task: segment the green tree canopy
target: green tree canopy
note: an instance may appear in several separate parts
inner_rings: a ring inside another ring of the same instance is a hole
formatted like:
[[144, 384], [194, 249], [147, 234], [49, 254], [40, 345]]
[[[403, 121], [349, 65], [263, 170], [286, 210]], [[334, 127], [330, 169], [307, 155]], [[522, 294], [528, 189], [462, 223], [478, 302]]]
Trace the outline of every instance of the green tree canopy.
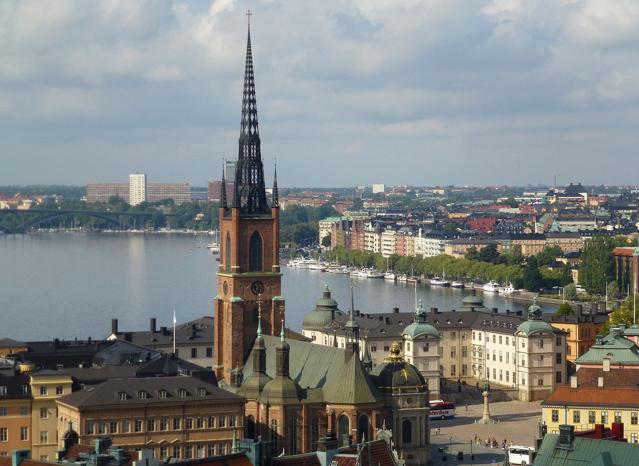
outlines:
[[611, 241], [607, 236], [598, 235], [586, 241], [583, 252], [581, 256], [581, 263], [579, 273], [579, 281], [590, 294], [604, 294], [606, 285], [614, 276], [614, 265], [612, 253], [613, 246]]
[[526, 290], [533, 291], [538, 291], [541, 286], [542, 282], [542, 276], [539, 270], [537, 260], [534, 256], [530, 256], [528, 259], [523, 271], [523, 285]]

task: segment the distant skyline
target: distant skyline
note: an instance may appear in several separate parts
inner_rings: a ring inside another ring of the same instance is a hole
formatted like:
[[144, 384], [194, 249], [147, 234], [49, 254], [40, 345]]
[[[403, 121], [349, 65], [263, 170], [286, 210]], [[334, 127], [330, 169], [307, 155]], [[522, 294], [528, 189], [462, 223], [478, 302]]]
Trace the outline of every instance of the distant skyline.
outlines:
[[221, 176], [223, 157], [236, 158], [246, 37], [246, 9], [252, 9], [251, 23], [259, 121], [267, 185], [272, 179], [274, 157], [278, 160], [279, 185], [335, 187], [376, 183], [420, 185], [552, 185], [556, 173], [560, 184], [635, 184], [639, 169], [639, 3], [634, 0], [498, 0], [470, 2], [466, 0], [364, 0], [309, 2], [290, 0], [179, 0], [167, 1], [5, 0], [0, 3], [0, 184], [85, 184], [89, 182], [126, 181], [129, 173], [144, 171], [152, 182], [189, 182], [197, 187]]

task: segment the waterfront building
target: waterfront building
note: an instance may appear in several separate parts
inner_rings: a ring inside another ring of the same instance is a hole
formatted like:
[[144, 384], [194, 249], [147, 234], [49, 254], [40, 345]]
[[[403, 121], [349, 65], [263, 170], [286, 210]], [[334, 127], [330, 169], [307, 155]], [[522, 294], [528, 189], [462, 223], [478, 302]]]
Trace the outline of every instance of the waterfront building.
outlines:
[[129, 195], [129, 183], [89, 183], [86, 187], [86, 196], [87, 202], [92, 203], [99, 202], [106, 203], [113, 197], [118, 197], [128, 203], [130, 198]]
[[[142, 174], [134, 174], [135, 181], [131, 183], [88, 183], [86, 189], [86, 198], [88, 203], [99, 202], [106, 203], [113, 197], [119, 197], [125, 202], [135, 205], [132, 201], [132, 188], [138, 193], [135, 202], [139, 203], [141, 198], [142, 186], [142, 180], [138, 176]], [[175, 204], [179, 204], [192, 201], [192, 189], [189, 183], [146, 183], [144, 190], [144, 196], [146, 201], [151, 202], [156, 202], [167, 199], [172, 199]]]
[[381, 248], [381, 253], [383, 257], [389, 257], [396, 253], [396, 248], [397, 234], [394, 230], [390, 229], [385, 229], [381, 234], [380, 240]]
[[147, 179], [146, 174], [141, 173], [129, 174], [129, 201], [130, 205], [135, 206], [143, 202], [147, 201]]
[[107, 341], [122, 340], [141, 346], [161, 351], [168, 354], [172, 354], [175, 348], [175, 356], [179, 357], [184, 360], [202, 367], [211, 368], [213, 359], [213, 336], [214, 329], [212, 316], [205, 316], [195, 320], [175, 325], [175, 336], [173, 326], [165, 326], [157, 327], [157, 318], [150, 318], [149, 331], [123, 331], [119, 329], [118, 319], [112, 319], [111, 334], [107, 337]]
[[132, 449], [151, 448], [158, 459], [165, 460], [169, 457], [191, 459], [229, 453], [235, 430], [243, 430], [244, 408], [244, 399], [214, 385], [192, 377], [178, 376], [174, 377], [158, 377], [110, 379], [98, 385], [87, 387], [57, 399], [59, 424], [58, 433], [58, 442], [71, 435], [76, 435], [80, 444], [92, 444], [100, 437], [108, 435], [115, 444]]
[[192, 186], [188, 183], [148, 183], [146, 200], [149, 202], [157, 202], [168, 199], [172, 200], [176, 204], [180, 204], [190, 202], [192, 201]]
[[13, 450], [30, 449], [32, 440], [31, 415], [31, 396], [28, 376], [15, 373], [11, 367], [0, 371], [0, 456], [8, 456]]
[[222, 197], [219, 210], [220, 226], [220, 262], [218, 276], [218, 294], [214, 300], [215, 313], [214, 320], [214, 367], [220, 380], [230, 384], [232, 371], [241, 368], [249, 353], [257, 332], [258, 316], [258, 306], [262, 311], [262, 324], [267, 335], [278, 335], [283, 326], [284, 310], [284, 300], [281, 294], [281, 278], [279, 258], [279, 199], [276, 174], [274, 180], [271, 206], [267, 202], [257, 114], [254, 71], [250, 35], [249, 31], [247, 42], [240, 136], [233, 197], [227, 202], [224, 175], [222, 181]]
[[331, 234], [334, 225], [335, 225], [342, 220], [342, 217], [332, 216], [333, 217], [328, 217], [319, 221], [319, 244], [321, 244], [323, 239]]

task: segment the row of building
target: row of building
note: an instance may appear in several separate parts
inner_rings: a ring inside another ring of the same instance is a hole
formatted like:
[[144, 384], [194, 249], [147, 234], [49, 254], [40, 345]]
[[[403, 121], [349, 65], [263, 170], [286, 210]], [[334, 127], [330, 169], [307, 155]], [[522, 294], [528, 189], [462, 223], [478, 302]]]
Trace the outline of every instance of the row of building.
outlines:
[[129, 182], [117, 183], [89, 183], [86, 187], [86, 198], [89, 203], [100, 202], [107, 203], [112, 197], [117, 197], [132, 205], [137, 205], [143, 202], [155, 202], [170, 199], [176, 204], [193, 201], [193, 189], [189, 183], [148, 183], [146, 174], [140, 173], [129, 174]]

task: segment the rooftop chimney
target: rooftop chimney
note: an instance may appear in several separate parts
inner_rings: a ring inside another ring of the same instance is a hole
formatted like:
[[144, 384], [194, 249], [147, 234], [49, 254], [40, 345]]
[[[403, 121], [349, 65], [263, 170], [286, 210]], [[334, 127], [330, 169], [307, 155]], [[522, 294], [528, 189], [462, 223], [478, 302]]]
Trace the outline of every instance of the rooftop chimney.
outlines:
[[559, 426], [559, 440], [557, 444], [558, 448], [568, 449], [572, 448], [572, 444], [574, 439], [574, 426], [563, 424]]
[[393, 310], [394, 313], [399, 313], [399, 307], [394, 307]]
[[578, 387], [578, 381], [577, 376], [574, 375], [570, 377], [570, 388], [574, 388], [573, 389]]
[[113, 318], [111, 324], [111, 333], [113, 334], [117, 334], [118, 332], [118, 320], [117, 318]]
[[611, 429], [613, 433], [616, 440], [620, 440], [624, 439], [624, 424], [622, 423], [613, 422], [611, 425]]
[[597, 379], [597, 386], [601, 388], [602, 387], [604, 386], [604, 378], [603, 376], [599, 376]]
[[602, 359], [602, 363], [603, 367], [602, 368], [603, 372], [609, 372], [610, 370], [610, 362], [611, 362], [609, 357], [605, 357]]
[[603, 438], [604, 429], [604, 425], [602, 424], [595, 424], [594, 434], [594, 438], [599, 439]]
[[156, 318], [150, 318], [150, 332], [154, 333], [156, 332], [156, 328], [157, 320]]

